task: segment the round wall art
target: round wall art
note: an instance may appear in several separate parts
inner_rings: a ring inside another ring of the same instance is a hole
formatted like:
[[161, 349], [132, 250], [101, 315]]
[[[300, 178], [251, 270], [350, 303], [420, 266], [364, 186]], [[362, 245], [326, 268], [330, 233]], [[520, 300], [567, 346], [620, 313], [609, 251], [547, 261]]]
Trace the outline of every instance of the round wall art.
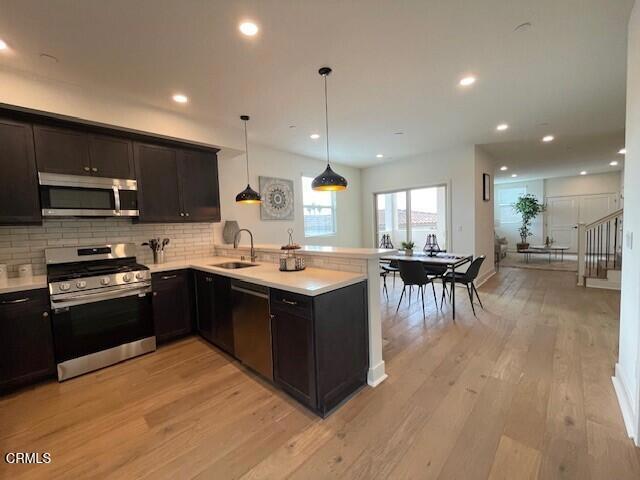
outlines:
[[294, 201], [293, 180], [259, 176], [259, 187], [262, 198], [261, 211], [261, 220], [294, 220]]

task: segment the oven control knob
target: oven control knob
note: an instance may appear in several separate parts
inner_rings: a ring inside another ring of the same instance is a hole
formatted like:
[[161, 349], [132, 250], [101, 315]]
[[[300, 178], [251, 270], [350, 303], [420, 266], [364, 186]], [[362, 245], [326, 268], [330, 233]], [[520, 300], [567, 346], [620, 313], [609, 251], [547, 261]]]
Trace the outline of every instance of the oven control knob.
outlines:
[[124, 282], [131, 282], [133, 278], [132, 275], [133, 274], [127, 273], [123, 275], [123, 278]]
[[108, 277], [102, 277], [100, 281], [101, 284], [104, 285], [108, 285], [110, 283], [111, 279], [111, 278], [107, 276]]
[[86, 287], [86, 281], [81, 281], [83, 280], [76, 282], [76, 287], [80, 289], [82, 289]]
[[70, 288], [70, 284], [68, 283], [63, 283], [59, 285], [59, 290], [62, 291], [68, 291]]
[[143, 280], [145, 277], [144, 273], [142, 272], [137, 272], [135, 276], [137, 280]]

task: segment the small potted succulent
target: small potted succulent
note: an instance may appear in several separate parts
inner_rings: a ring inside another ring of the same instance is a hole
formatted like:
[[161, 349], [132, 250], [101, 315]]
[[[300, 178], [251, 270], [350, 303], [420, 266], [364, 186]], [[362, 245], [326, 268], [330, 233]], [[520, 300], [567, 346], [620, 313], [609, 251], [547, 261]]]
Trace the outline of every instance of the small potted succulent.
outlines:
[[412, 256], [413, 254], [413, 249], [415, 245], [416, 244], [412, 241], [408, 241], [410, 242], [402, 242], [401, 246], [404, 251], [406, 256]]
[[538, 201], [535, 195], [531, 194], [526, 194], [521, 196], [520, 196], [513, 206], [515, 212], [521, 214], [522, 223], [519, 232], [522, 242], [517, 244], [517, 250], [520, 251], [529, 249], [528, 237], [532, 235], [531, 228], [532, 221], [541, 213], [545, 211], [545, 206]]

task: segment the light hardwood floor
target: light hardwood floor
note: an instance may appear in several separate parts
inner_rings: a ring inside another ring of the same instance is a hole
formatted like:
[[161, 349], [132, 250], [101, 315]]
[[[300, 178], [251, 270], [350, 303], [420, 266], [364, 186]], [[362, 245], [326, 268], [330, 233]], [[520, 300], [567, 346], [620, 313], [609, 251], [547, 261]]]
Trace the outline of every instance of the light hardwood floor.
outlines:
[[398, 314], [394, 314], [400, 288], [392, 289], [390, 302], [383, 301], [384, 351], [389, 379], [375, 389], [365, 388], [329, 418], [322, 421], [194, 336], [164, 347], [152, 354], [60, 384], [49, 382], [0, 399], [0, 451], [51, 452], [52, 464], [20, 466], [0, 464], [1, 478], [107, 478], [316, 479], [429, 478], [452, 479], [640, 479], [640, 455], [626, 435], [610, 379], [617, 353], [619, 293], [575, 287], [575, 274], [506, 268], [479, 289], [486, 309], [473, 318], [463, 289], [458, 297], [458, 323], [452, 324], [446, 305], [444, 314], [436, 312], [429, 292], [426, 325], [414, 294], [410, 308], [405, 301]]

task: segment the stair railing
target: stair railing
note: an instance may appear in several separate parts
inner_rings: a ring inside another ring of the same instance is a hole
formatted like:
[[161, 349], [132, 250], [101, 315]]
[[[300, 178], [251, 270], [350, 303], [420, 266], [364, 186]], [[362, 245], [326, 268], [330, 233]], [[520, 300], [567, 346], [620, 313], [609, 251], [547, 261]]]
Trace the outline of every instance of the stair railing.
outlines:
[[578, 285], [584, 285], [586, 277], [599, 277], [609, 269], [616, 269], [620, 267], [622, 243], [623, 208], [589, 224], [582, 223], [578, 224]]

